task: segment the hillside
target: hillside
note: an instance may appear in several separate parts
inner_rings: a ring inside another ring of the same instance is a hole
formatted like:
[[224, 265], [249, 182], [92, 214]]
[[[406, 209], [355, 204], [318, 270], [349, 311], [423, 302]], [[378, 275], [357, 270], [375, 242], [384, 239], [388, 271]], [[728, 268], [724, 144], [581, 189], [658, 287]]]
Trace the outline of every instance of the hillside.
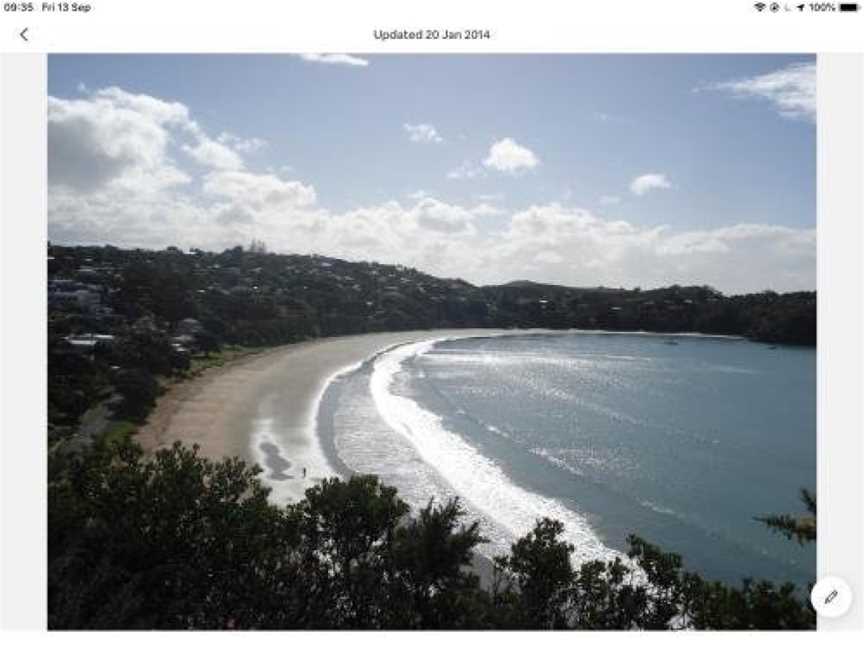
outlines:
[[390, 330], [449, 327], [506, 327], [599, 328], [615, 330], [682, 331], [743, 335], [767, 342], [815, 345], [816, 319], [816, 296], [814, 292], [779, 294], [771, 292], [728, 297], [707, 286], [675, 286], [650, 290], [599, 287], [581, 288], [517, 281], [502, 285], [478, 287], [458, 279], [440, 279], [404, 266], [348, 261], [321, 256], [285, 255], [233, 248], [217, 254], [194, 250], [187, 254], [173, 247], [163, 251], [126, 250], [110, 247], [50, 247], [49, 280], [79, 281], [103, 310], [71, 309], [61, 326], [69, 332], [108, 332], [105, 328], [151, 316], [157, 327], [171, 327], [190, 317], [222, 343], [267, 344], [309, 337]]

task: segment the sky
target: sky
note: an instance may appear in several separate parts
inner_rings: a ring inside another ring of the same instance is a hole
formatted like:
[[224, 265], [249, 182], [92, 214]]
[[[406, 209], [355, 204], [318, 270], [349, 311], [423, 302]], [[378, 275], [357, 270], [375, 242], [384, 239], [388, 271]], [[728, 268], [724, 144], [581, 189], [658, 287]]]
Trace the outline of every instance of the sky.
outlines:
[[408, 265], [441, 277], [459, 277], [479, 285], [525, 279], [576, 286], [710, 285], [730, 294], [763, 290], [813, 290], [816, 284], [816, 82], [814, 55], [391, 55], [311, 54], [307, 55], [49, 55], [48, 107], [48, 232], [51, 242], [152, 248], [195, 247], [215, 251], [260, 240], [273, 252], [307, 253]]

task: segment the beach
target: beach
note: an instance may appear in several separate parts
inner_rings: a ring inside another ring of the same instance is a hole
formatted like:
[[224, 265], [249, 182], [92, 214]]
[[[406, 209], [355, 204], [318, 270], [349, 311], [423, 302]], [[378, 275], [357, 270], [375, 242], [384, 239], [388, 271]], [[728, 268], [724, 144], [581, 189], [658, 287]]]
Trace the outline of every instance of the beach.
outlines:
[[502, 334], [499, 329], [456, 329], [377, 333], [326, 338], [277, 347], [206, 370], [197, 378], [171, 386], [135, 437], [146, 451], [153, 452], [179, 441], [199, 445], [199, 454], [215, 460], [236, 456], [265, 468], [264, 481], [272, 488], [275, 501], [296, 501], [321, 478], [338, 475], [325, 457], [316, 434], [315, 416], [318, 402], [328, 380], [341, 371], [352, 367], [383, 349], [396, 345], [448, 337], [466, 337]]
[[[774, 581], [808, 582], [813, 553], [765, 533], [749, 521], [766, 511], [784, 510], [784, 498], [796, 492], [802, 472], [794, 464], [811, 456], [814, 403], [804, 396], [815, 393], [814, 351], [795, 348], [773, 349], [741, 338], [625, 332], [474, 329], [436, 330], [330, 337], [268, 349], [204, 371], [196, 378], [174, 384], [159, 402], [137, 438], [148, 452], [180, 442], [199, 445], [201, 455], [216, 460], [235, 456], [262, 467], [260, 477], [274, 505], [296, 502], [324, 478], [375, 473], [417, 512], [429, 502], [460, 498], [470, 519], [480, 521], [486, 542], [478, 552], [488, 557], [503, 553], [542, 516], [565, 522], [564, 537], [575, 547], [574, 562], [614, 558], [626, 549], [626, 537], [635, 530], [665, 546], [676, 546], [700, 570], [728, 583], [750, 573]], [[770, 472], [771, 481], [754, 494], [748, 485]], [[730, 485], [727, 474], [734, 470], [752, 477]], [[787, 401], [788, 393], [801, 394], [793, 408]], [[733, 539], [718, 532], [721, 528], [736, 529]], [[477, 571], [488, 577], [488, 565], [482, 562]], [[430, 350], [427, 341], [448, 339]]]

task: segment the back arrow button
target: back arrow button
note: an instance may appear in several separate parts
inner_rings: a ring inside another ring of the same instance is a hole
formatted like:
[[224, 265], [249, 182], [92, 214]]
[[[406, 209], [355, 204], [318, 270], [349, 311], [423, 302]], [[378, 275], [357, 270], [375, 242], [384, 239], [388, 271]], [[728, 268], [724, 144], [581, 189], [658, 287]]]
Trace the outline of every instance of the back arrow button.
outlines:
[[26, 33], [29, 29], [29, 27], [25, 27], [19, 34], [22, 39], [26, 42], [30, 42], [26, 35]]

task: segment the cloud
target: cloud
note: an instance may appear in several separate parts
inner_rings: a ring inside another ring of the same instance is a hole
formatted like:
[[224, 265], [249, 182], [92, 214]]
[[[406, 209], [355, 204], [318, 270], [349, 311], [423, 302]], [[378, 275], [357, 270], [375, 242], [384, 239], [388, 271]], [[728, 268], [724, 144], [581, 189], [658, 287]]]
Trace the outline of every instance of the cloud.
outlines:
[[[80, 100], [49, 99], [48, 157], [51, 170], [48, 189], [48, 226], [50, 240], [70, 244], [111, 244], [126, 247], [164, 248], [169, 245], [219, 250], [259, 238], [273, 251], [324, 254], [349, 259], [405, 264], [442, 277], [461, 277], [478, 284], [524, 279], [572, 285], [650, 286], [709, 283], [726, 292], [811, 289], [815, 288], [816, 230], [746, 222], [708, 230], [639, 225], [635, 222], [604, 218], [590, 211], [553, 202], [513, 211], [488, 204], [492, 198], [448, 202], [420, 192], [401, 202], [392, 199], [349, 210], [331, 210], [319, 204], [318, 193], [310, 182], [250, 168], [230, 138], [210, 138], [183, 105], [116, 90], [95, 92]], [[185, 158], [183, 145], [193, 148], [208, 140], [233, 149], [244, 163], [242, 169], [198, 165]], [[178, 152], [190, 167], [181, 169], [172, 157]]]
[[630, 191], [637, 196], [641, 196], [651, 191], [658, 189], [668, 189], [672, 186], [664, 174], [656, 173], [647, 173], [634, 178], [630, 185]]
[[778, 290], [815, 289], [816, 229], [800, 229], [771, 225], [746, 223], [707, 230], [674, 230], [667, 226], [643, 227], [626, 221], [604, 219], [588, 211], [554, 203], [532, 207], [515, 213], [497, 245], [484, 247], [475, 257], [480, 278], [491, 279], [495, 268], [519, 268], [520, 278], [574, 285], [639, 286], [648, 287], [675, 284], [711, 284], [728, 293], [750, 292], [771, 288]]
[[189, 183], [191, 179], [187, 170], [182, 169], [175, 154], [181, 152], [199, 164], [210, 169], [237, 170], [244, 168], [242, 153], [254, 151], [267, 143], [257, 138], [245, 139], [223, 131], [215, 140], [190, 116], [188, 108], [183, 103], [166, 101], [148, 95], [131, 93], [117, 87], [110, 87], [92, 92], [80, 87], [83, 98], [67, 99], [48, 97], [48, 138], [51, 148], [48, 162], [49, 182], [85, 191], [96, 191], [108, 184], [120, 184], [139, 191], [160, 189]]
[[415, 206], [407, 211], [408, 216], [415, 218], [418, 226], [426, 229], [455, 234], [469, 234], [474, 232], [473, 221], [474, 214], [469, 210], [462, 207], [450, 204], [431, 198], [423, 198]]
[[298, 55], [305, 61], [332, 65], [343, 65], [355, 67], [365, 67], [369, 65], [369, 61], [365, 59], [346, 54], [329, 54], [307, 53]]
[[468, 161], [464, 161], [461, 165], [451, 170], [447, 174], [447, 178], [455, 180], [471, 179], [484, 176], [485, 172], [480, 166]]
[[497, 215], [505, 213], [504, 210], [484, 202], [470, 208], [470, 212], [476, 216], [488, 216]]
[[217, 138], [218, 142], [232, 148], [241, 153], [253, 153], [258, 151], [267, 146], [267, 141], [256, 137], [248, 138], [243, 138], [227, 132], [222, 132]]
[[540, 163], [539, 158], [530, 150], [520, 145], [510, 138], [505, 138], [494, 143], [491, 147], [487, 156], [483, 161], [484, 166], [503, 172], [512, 174], [537, 167]]
[[225, 203], [217, 206], [213, 211], [214, 218], [217, 223], [221, 225], [248, 224], [254, 223], [256, 219], [254, 212], [248, 208], [238, 204], [232, 203]]
[[411, 142], [434, 143], [439, 143], [443, 142], [443, 138], [439, 135], [434, 126], [430, 124], [418, 124], [414, 125], [405, 123], [402, 128], [407, 134]]
[[733, 96], [740, 99], [755, 98], [769, 101], [781, 116], [792, 119], [804, 119], [815, 123], [817, 108], [817, 80], [815, 63], [793, 63], [781, 69], [765, 74], [752, 77], [722, 82], [708, 86], [707, 89], [729, 92]]
[[192, 145], [187, 144], [182, 146], [183, 150], [199, 164], [217, 169], [232, 170], [242, 169], [244, 165], [242, 158], [233, 150], [220, 142], [205, 136], [199, 136], [196, 143]]
[[313, 205], [317, 198], [314, 188], [295, 181], [286, 181], [270, 174], [262, 174], [240, 171], [221, 171], [208, 174], [204, 179], [202, 190], [205, 195], [229, 199], [235, 203], [257, 212], [266, 209], [283, 209], [303, 207]]
[[186, 107], [179, 103], [167, 102], [142, 95], [132, 95], [112, 86], [81, 99], [48, 98], [47, 133], [51, 149], [48, 161], [49, 183], [73, 188], [82, 191], [95, 191], [109, 183], [126, 184], [144, 190], [186, 183], [190, 179], [176, 164], [169, 154], [169, 144], [172, 140], [171, 129], [184, 127], [190, 121]]

